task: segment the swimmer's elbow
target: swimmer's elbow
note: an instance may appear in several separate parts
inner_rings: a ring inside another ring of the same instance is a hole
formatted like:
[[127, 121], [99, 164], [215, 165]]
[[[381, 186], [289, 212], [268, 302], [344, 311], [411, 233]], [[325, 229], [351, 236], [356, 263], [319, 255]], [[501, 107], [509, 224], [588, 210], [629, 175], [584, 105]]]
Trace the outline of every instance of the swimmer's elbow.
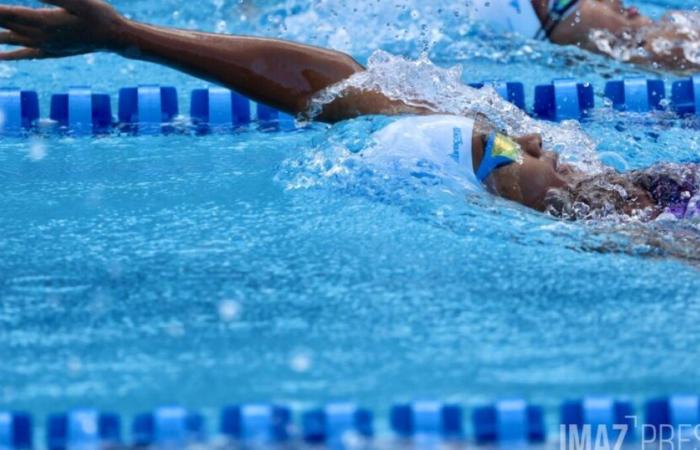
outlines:
[[338, 60], [341, 65], [345, 66], [348, 73], [353, 74], [360, 72], [365, 72], [366, 68], [358, 62], [351, 56], [345, 53], [341, 52], [336, 52]]

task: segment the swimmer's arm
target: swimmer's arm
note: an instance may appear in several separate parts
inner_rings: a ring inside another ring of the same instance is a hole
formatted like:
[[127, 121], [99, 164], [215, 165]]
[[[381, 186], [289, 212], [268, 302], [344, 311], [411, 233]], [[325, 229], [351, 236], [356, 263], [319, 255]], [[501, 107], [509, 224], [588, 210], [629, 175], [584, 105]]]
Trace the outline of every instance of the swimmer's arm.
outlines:
[[[99, 51], [113, 52], [129, 58], [159, 63], [235, 90], [253, 99], [292, 114], [306, 113], [311, 98], [319, 92], [365, 69], [348, 55], [338, 52], [281, 40], [214, 34], [165, 28], [139, 23], [126, 19], [103, 0], [41, 0], [59, 8], [37, 9], [0, 5], [0, 26], [8, 30], [0, 34], [0, 43], [15, 45], [23, 48], [0, 54], [0, 60], [16, 60], [65, 57]], [[390, 100], [380, 93], [349, 92], [322, 110], [319, 120], [336, 121], [364, 114], [393, 114], [417, 110], [402, 103]]]
[[[700, 69], [700, 64], [688, 59], [682, 47], [684, 42], [692, 42], [694, 38], [667, 26], [663, 21], [651, 22], [651, 20], [643, 17], [646, 22], [642, 25], [630, 28], [626, 32], [623, 25], [619, 25], [616, 31], [610, 31], [623, 41], [634, 41], [634, 46], [644, 50], [642, 54], [632, 55], [627, 61], [637, 64], [675, 71], [687, 71]], [[589, 51], [607, 56], [613, 56], [609, 49], [599, 45], [593, 37], [597, 27], [586, 24], [567, 24], [558, 28], [552, 35], [552, 42], [564, 45], [574, 45], [585, 49]], [[667, 48], [660, 44], [665, 41], [670, 44]], [[617, 27], [609, 27], [613, 30]]]
[[[321, 91], [346, 79], [359, 72], [363, 72], [365, 68], [348, 55], [340, 52], [281, 40], [205, 33], [164, 28], [128, 21], [120, 28], [118, 53], [125, 57], [159, 63], [232, 89], [254, 100], [295, 115], [307, 113], [311, 99]], [[361, 115], [398, 113], [407, 110], [401, 102], [392, 102], [380, 93], [359, 92], [346, 94], [339, 100], [324, 107], [317, 119], [334, 122]]]
[[[685, 72], [700, 69], [700, 65], [688, 59], [682, 46], [684, 42], [688, 41], [688, 37], [671, 30], [651, 29], [643, 35], [643, 39], [635, 43], [636, 47], [643, 51], [638, 54], [633, 54], [625, 61], [644, 66], [650, 66], [657, 69], [663, 69], [676, 72]], [[587, 47], [593, 52], [610, 56], [610, 54], [591, 42]], [[668, 46], [662, 44], [668, 42]]]
[[694, 42], [696, 38], [689, 36], [685, 33], [665, 27], [656, 27], [649, 30], [646, 34], [643, 46], [646, 51], [648, 56], [642, 57], [632, 62], [643, 63], [650, 63], [660, 68], [684, 72], [685, 71], [694, 71], [700, 69], [700, 64], [696, 61], [689, 60], [683, 45], [688, 43], [694, 46]]

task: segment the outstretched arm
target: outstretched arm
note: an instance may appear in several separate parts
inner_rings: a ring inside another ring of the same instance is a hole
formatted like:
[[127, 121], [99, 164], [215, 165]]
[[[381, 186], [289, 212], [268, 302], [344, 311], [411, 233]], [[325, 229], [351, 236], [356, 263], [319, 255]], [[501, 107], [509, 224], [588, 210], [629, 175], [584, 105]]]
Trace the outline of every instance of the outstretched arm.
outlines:
[[[127, 20], [103, 0], [40, 0], [59, 8], [39, 9], [0, 5], [0, 26], [8, 30], [0, 34], [0, 43], [20, 46], [24, 48], [0, 54], [0, 60], [15, 60], [64, 57], [99, 51], [113, 52], [129, 58], [159, 63], [235, 90], [253, 99], [293, 114], [305, 113], [314, 94], [363, 70], [362, 66], [346, 54], [310, 46], [279, 40], [205, 33], [151, 26]], [[378, 93], [353, 93], [341, 101], [332, 103], [323, 112], [321, 119], [335, 121], [363, 114], [403, 112], [409, 108]]]
[[686, 11], [671, 11], [640, 34], [641, 45], [645, 47], [649, 60], [660, 67], [668, 68], [680, 72], [697, 72], [700, 68], [700, 62], [697, 56], [696, 49], [700, 40], [700, 33], [688, 14], [694, 13]]

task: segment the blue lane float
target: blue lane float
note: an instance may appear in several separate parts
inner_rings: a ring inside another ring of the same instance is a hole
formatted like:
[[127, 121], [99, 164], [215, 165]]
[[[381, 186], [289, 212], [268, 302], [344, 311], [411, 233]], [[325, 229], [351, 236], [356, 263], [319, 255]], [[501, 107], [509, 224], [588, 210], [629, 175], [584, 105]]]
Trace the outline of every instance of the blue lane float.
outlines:
[[223, 436], [232, 441], [247, 443], [279, 443], [287, 441], [290, 437], [289, 432], [292, 417], [291, 412], [288, 408], [276, 405], [253, 404], [249, 405], [236, 405], [227, 407], [221, 412], [220, 431]]
[[257, 103], [256, 120], [264, 127], [282, 130], [283, 131], [295, 130], [296, 126], [294, 117], [262, 103]]
[[580, 400], [565, 402], [561, 408], [561, 422], [565, 429], [568, 437], [572, 432], [579, 433], [585, 433], [588, 426], [594, 440], [599, 433], [604, 433], [611, 442], [616, 442], [622, 428], [625, 427], [624, 441], [628, 443], [634, 440], [635, 436], [634, 409], [631, 403], [606, 397], [591, 397]]
[[645, 440], [652, 441], [657, 439], [664, 440], [674, 437], [678, 431], [684, 428], [687, 433], [690, 428], [700, 425], [700, 397], [693, 395], [676, 395], [668, 397], [650, 400], [645, 407], [646, 426], [645, 427]]
[[109, 131], [112, 125], [111, 97], [107, 94], [94, 94], [89, 87], [74, 87], [69, 89], [67, 93], [56, 94], [51, 97], [50, 119], [57, 122], [59, 126], [75, 134], [82, 134], [105, 133]]
[[532, 444], [541, 443], [546, 440], [546, 431], [543, 408], [529, 404], [522, 400], [505, 400], [492, 405], [475, 408], [472, 417], [475, 441], [480, 445], [497, 444]]
[[[177, 92], [175, 88], [155, 85], [143, 85], [125, 88], [119, 90], [118, 111], [116, 121], [112, 115], [110, 95], [93, 93], [88, 87], [74, 87], [51, 97], [50, 119], [57, 123], [59, 128], [72, 134], [97, 134], [110, 132], [113, 127], [132, 133], [145, 134], [157, 134], [175, 130], [174, 121], [179, 112]], [[263, 104], [259, 104], [233, 91], [222, 88], [195, 89], [191, 94], [190, 121], [198, 133], [203, 134], [219, 129], [231, 129], [255, 123], [265, 130], [297, 130], [294, 117]], [[700, 75], [672, 83], [670, 101], [666, 102], [665, 84], [662, 80], [634, 77], [607, 82], [603, 95], [611, 101], [615, 110], [644, 113], [667, 109], [667, 102], [671, 110], [681, 115], [700, 115]], [[587, 119], [595, 106], [594, 86], [568, 78], [553, 80], [550, 84], [535, 86], [533, 109], [529, 113], [536, 118], [553, 121]], [[0, 87], [0, 135], [15, 136], [37, 127], [40, 117], [38, 96], [36, 91]], [[524, 87], [521, 82], [491, 81], [469, 84], [476, 89], [489, 85], [505, 99], [526, 111]]]
[[192, 121], [200, 133], [205, 133], [217, 130], [225, 130], [248, 125], [255, 122], [264, 127], [270, 127], [283, 130], [295, 129], [295, 119], [290, 115], [281, 112], [271, 107], [253, 102], [247, 98], [233, 91], [222, 88], [194, 89], [191, 94], [190, 113]]
[[30, 415], [26, 413], [16, 412], [0, 412], [0, 449], [29, 450], [33, 448], [33, 430], [32, 419]]
[[57, 414], [49, 417], [47, 423], [47, 450], [65, 450], [77, 448], [98, 448], [104, 446], [117, 446], [122, 443], [120, 418], [114, 414], [103, 413], [92, 410], [77, 410], [66, 414]]
[[696, 75], [688, 79], [675, 82], [672, 84], [671, 105], [673, 110], [679, 114], [686, 115], [700, 115], [700, 75]]
[[665, 83], [661, 80], [650, 80], [640, 77], [632, 77], [617, 81], [611, 81], [605, 84], [605, 97], [611, 101], [614, 109], [620, 111], [640, 113], [645, 113], [664, 108], [663, 101], [666, 97], [665, 90]]
[[0, 132], [3, 134], [14, 134], [31, 128], [35, 126], [40, 117], [38, 95], [35, 91], [27, 91], [9, 87], [0, 89]]
[[172, 122], [179, 112], [177, 92], [174, 87], [163, 87], [156, 85], [142, 85], [137, 87], [123, 88], [119, 91], [119, 105], [118, 114], [119, 122], [126, 125], [128, 131], [137, 132], [141, 134], [159, 134], [164, 130], [164, 126]]
[[156, 447], [161, 446], [184, 447], [194, 444], [204, 442], [206, 438], [203, 416], [198, 413], [192, 412], [180, 407], [162, 407], [154, 411], [137, 415], [132, 424], [132, 441], [135, 446], [144, 447]]
[[[185, 448], [194, 444], [206, 444], [207, 438], [204, 416], [180, 407], [162, 407], [153, 411], [135, 416], [128, 439], [123, 439], [120, 416], [84, 408], [49, 416], [45, 427], [35, 429], [30, 415], [22, 412], [0, 412], [0, 449], [29, 450], [33, 448], [34, 433], [41, 428], [46, 432], [46, 448], [50, 450], [65, 450], [79, 448], [105, 448], [125, 446]], [[389, 424], [393, 433], [379, 436], [379, 442], [398, 438], [401, 442], [432, 443], [439, 441], [462, 441], [492, 448], [539, 448], [548, 438], [545, 416], [542, 408], [519, 399], [512, 399], [474, 408], [472, 414], [473, 433], [465, 434], [463, 410], [459, 404], [422, 401], [395, 405], [390, 411]], [[320, 408], [309, 410], [301, 415], [298, 429], [292, 426], [293, 413], [288, 407], [271, 404], [255, 404], [227, 407], [221, 410], [218, 436], [235, 445], [284, 445], [305, 442], [311, 445], [325, 445], [330, 448], [342, 448], [348, 443], [356, 444], [376, 439], [372, 412], [351, 403], [332, 403]], [[700, 397], [696, 395], [674, 395], [647, 401], [644, 410], [644, 420], [636, 421], [633, 404], [607, 397], [591, 397], [562, 403], [560, 414], [564, 433], [556, 433], [559, 437], [575, 443], [571, 433], [584, 433], [576, 437], [579, 443], [587, 435], [594, 443], [602, 431], [610, 442], [617, 442], [621, 428], [625, 430], [625, 443], [634, 443], [643, 426], [646, 443], [657, 442], [691, 432], [700, 422]]]
[[391, 428], [398, 437], [403, 439], [420, 438], [433, 438], [451, 440], [456, 440], [464, 438], [463, 423], [463, 411], [459, 405], [424, 401], [397, 405], [392, 408], [390, 418]]
[[533, 110], [533, 115], [538, 118], [552, 121], [575, 120], [580, 120], [588, 116], [591, 110], [595, 107], [594, 92], [592, 84], [577, 82], [576, 80], [567, 78], [567, 79], [554, 79], [551, 84], [536, 86], [535, 91], [535, 100]]
[[343, 443], [345, 439], [349, 437], [367, 440], [373, 437], [373, 415], [369, 410], [361, 408], [351, 403], [328, 404], [326, 407], [305, 412], [302, 418], [302, 431], [304, 441], [311, 444], [327, 444], [334, 447]]
[[475, 83], [468, 85], [479, 90], [485, 86], [492, 87], [501, 97], [521, 109], [525, 110], [525, 92], [523, 83], [517, 82], [507, 82], [496, 80], [490, 80], [479, 83]]
[[201, 127], [201, 131], [209, 131], [213, 128], [226, 128], [242, 126], [250, 124], [252, 120], [251, 109], [251, 103], [249, 99], [233, 91], [222, 88], [209, 88], [192, 90], [191, 97], [190, 114], [193, 122], [196, 126]]

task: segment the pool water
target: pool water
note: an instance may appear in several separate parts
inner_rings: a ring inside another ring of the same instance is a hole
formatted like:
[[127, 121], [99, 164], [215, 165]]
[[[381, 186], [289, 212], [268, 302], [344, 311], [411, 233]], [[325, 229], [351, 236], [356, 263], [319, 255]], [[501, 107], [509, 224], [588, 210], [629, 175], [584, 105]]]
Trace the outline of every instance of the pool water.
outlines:
[[[469, 198], [438, 180], [401, 180], [346, 160], [349, 141], [361, 146], [376, 117], [330, 127], [319, 124], [292, 133], [270, 133], [252, 128], [229, 135], [89, 138], [43, 137], [0, 141], [0, 409], [26, 409], [39, 415], [84, 405], [132, 414], [162, 404], [181, 404], [210, 413], [230, 402], [279, 401], [301, 407], [346, 398], [383, 412], [393, 401], [434, 398], [472, 404], [518, 395], [553, 410], [562, 399], [590, 394], [623, 395], [638, 401], [659, 394], [694, 391], [700, 368], [693, 357], [700, 343], [700, 278], [698, 274], [699, 224], [598, 224], [566, 223], [487, 195]], [[636, 74], [676, 79], [567, 48], [502, 38], [463, 23], [451, 2], [396, 2], [357, 8], [354, 2], [318, 1], [315, 14], [288, 2], [192, 2], [113, 1], [134, 18], [167, 25], [292, 38], [350, 51], [364, 63], [377, 48], [415, 59], [425, 50], [438, 67], [461, 66], [463, 82], [496, 77], [524, 82], [529, 96], [535, 83], [570, 75], [602, 86], [607, 79]], [[184, 109], [189, 91], [205, 83], [164, 68], [101, 54], [62, 60], [0, 65], [0, 84], [39, 90], [44, 113], [50, 94], [87, 81], [95, 90], [115, 94], [120, 87], [149, 82], [178, 86]], [[626, 170], [664, 161], [700, 162], [700, 132], [677, 118], [651, 119], [603, 111], [580, 127], [594, 138], [604, 161]], [[686, 1], [636, 1], [643, 10], [657, 16], [665, 8], [686, 7]], [[666, 241], [662, 250], [648, 244], [657, 237]]]

